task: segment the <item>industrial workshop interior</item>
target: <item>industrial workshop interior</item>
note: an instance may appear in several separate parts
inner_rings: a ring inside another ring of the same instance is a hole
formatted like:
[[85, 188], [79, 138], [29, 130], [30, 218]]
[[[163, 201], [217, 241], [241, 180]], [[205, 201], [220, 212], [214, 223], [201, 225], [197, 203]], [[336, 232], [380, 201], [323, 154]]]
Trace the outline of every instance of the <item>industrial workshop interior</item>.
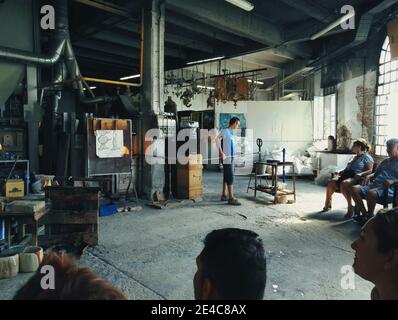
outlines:
[[[176, 300], [180, 301], [219, 300], [398, 300], [398, 0], [0, 0], [0, 300]], [[152, 315], [180, 312], [157, 303]], [[246, 311], [223, 305], [223, 313]]]

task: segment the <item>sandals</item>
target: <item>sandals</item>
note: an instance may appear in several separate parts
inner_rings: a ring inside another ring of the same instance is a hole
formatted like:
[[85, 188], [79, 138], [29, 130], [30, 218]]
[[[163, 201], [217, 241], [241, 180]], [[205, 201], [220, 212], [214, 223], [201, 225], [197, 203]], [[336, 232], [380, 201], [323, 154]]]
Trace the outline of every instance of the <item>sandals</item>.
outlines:
[[344, 219], [352, 219], [354, 216], [355, 212], [354, 208], [350, 207], [353, 209], [346, 211], [348, 212], [344, 215]]
[[328, 208], [324, 207], [323, 208], [321, 212], [325, 212], [330, 211], [332, 207], [331, 206], [330, 204]]

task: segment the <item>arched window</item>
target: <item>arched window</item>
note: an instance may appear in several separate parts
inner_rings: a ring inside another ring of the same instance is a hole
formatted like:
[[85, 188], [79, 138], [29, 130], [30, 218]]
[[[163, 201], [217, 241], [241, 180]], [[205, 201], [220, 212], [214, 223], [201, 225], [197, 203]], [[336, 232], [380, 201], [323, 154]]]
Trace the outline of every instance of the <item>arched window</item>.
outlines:
[[375, 121], [375, 154], [384, 156], [387, 155], [386, 150], [385, 141], [389, 138], [394, 137], [398, 138], [398, 59], [392, 60], [391, 59], [389, 37], [387, 37], [383, 45], [380, 57], [379, 66], [378, 88], [376, 100]]

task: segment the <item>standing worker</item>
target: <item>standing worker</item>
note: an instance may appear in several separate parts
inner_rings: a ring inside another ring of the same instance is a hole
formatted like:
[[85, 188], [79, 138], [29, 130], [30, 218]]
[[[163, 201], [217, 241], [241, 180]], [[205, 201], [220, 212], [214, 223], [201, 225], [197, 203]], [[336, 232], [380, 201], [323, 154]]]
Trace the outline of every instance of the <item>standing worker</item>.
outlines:
[[217, 148], [220, 154], [223, 165], [223, 187], [221, 201], [228, 201], [228, 204], [233, 205], [242, 205], [234, 196], [233, 190], [234, 174], [234, 157], [236, 153], [236, 142], [234, 141], [235, 135], [235, 131], [238, 129], [240, 122], [239, 118], [235, 117], [231, 117], [228, 128], [222, 129], [216, 139]]

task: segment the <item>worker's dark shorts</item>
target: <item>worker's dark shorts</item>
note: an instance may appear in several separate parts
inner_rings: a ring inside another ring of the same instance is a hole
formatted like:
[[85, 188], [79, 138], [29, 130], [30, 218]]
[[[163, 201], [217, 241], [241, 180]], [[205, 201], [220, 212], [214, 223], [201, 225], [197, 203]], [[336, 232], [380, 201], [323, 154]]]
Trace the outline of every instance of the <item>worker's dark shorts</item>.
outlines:
[[234, 180], [233, 165], [234, 167], [233, 162], [229, 163], [230, 164], [223, 163], [223, 182], [230, 186], [231, 185], [233, 185]]

